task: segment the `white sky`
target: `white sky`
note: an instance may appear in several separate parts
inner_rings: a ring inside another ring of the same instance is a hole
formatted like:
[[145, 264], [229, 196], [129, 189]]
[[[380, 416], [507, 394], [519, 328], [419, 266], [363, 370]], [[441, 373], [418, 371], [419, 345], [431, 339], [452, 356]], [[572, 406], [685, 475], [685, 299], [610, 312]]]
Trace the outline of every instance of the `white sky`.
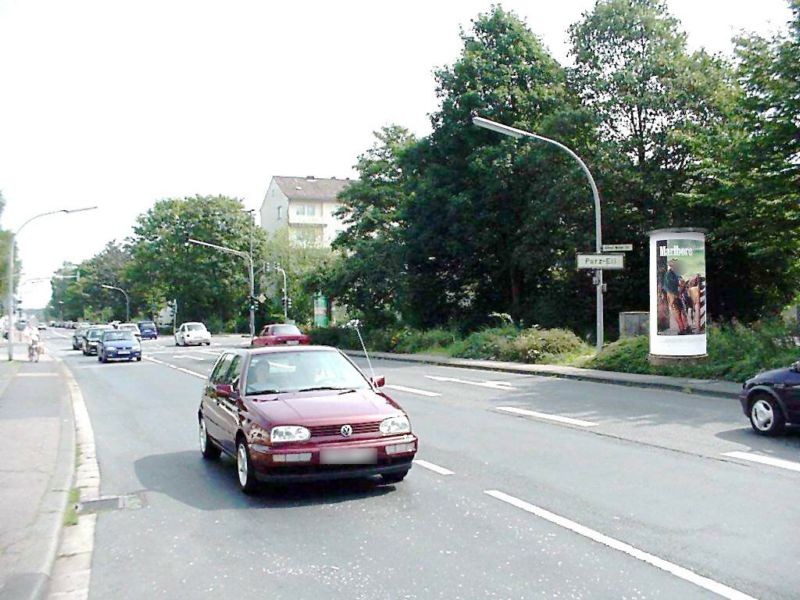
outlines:
[[[32, 215], [52, 209], [97, 205], [99, 210], [79, 215], [47, 217], [26, 227], [18, 240], [25, 278], [48, 276], [65, 260], [77, 262], [93, 255], [108, 241], [128, 236], [135, 217], [163, 197], [221, 193], [241, 198], [248, 207], [259, 208], [271, 175], [352, 176], [356, 156], [372, 144], [371, 132], [388, 123], [400, 123], [421, 136], [429, 132], [428, 114], [436, 108], [432, 69], [455, 61], [460, 50], [459, 27], [490, 7], [490, 0], [406, 0], [399, 2], [340, 0], [247, 1], [109, 0], [0, 0], [0, 188], [6, 200], [1, 226], [14, 229]], [[790, 15], [785, 0], [668, 0], [668, 4], [688, 33], [691, 47], [728, 52], [732, 35], [742, 29], [766, 33], [782, 28]], [[508, 0], [502, 4], [522, 17], [560, 61], [567, 62], [567, 27], [594, 4], [592, 0]], [[21, 295], [25, 308], [44, 306], [49, 299], [49, 283], [23, 284]]]

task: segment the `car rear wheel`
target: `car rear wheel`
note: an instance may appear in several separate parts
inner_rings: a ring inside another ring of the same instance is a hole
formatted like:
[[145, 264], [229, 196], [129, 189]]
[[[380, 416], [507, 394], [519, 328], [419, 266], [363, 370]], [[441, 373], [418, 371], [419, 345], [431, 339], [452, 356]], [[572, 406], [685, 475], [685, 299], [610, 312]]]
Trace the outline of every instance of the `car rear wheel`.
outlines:
[[199, 419], [199, 444], [201, 453], [204, 459], [209, 460], [214, 460], [219, 458], [221, 453], [220, 448], [213, 443], [208, 436], [204, 419], [201, 415]]
[[237, 471], [240, 488], [245, 494], [251, 494], [255, 491], [257, 484], [246, 441], [241, 437], [237, 442]]
[[408, 469], [399, 473], [383, 474], [381, 476], [382, 481], [388, 484], [392, 484], [401, 482], [405, 478], [408, 473]]
[[764, 394], [756, 396], [750, 407], [749, 416], [752, 428], [757, 433], [761, 435], [773, 436], [779, 434], [784, 430], [785, 422], [785, 418], [778, 403], [771, 397]]

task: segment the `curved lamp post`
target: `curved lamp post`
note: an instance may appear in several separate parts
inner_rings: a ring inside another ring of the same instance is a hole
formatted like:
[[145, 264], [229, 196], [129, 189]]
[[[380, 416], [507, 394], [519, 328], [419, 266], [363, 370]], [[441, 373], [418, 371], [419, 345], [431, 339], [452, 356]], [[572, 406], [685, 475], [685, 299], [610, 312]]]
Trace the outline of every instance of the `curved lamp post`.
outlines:
[[[596, 253], [600, 254], [602, 250], [601, 206], [599, 193], [593, 177], [584, 161], [573, 151], [562, 143], [540, 135], [501, 124], [475, 115], [472, 119], [474, 125], [508, 136], [519, 139], [525, 137], [531, 138], [557, 146], [571, 156], [580, 166], [588, 180], [593, 194], [595, 213], [595, 223]], [[603, 273], [602, 269], [596, 269], [594, 281], [596, 288], [596, 337], [597, 341], [596, 348], [598, 352], [602, 349], [604, 338], [603, 309]]]
[[120, 292], [124, 295], [126, 302], [126, 323], [130, 321], [130, 305], [129, 296], [126, 291], [118, 287], [105, 284], [101, 284], [101, 287], [105, 289], [115, 290]]
[[21, 232], [23, 228], [31, 222], [42, 217], [60, 213], [71, 214], [96, 209], [96, 206], [73, 209], [62, 209], [44, 212], [31, 217], [24, 222], [9, 236], [8, 267], [8, 287], [7, 292], [6, 309], [8, 316], [8, 340], [7, 344], [8, 356], [9, 361], [13, 360], [13, 323], [14, 309], [13, 305], [14, 287], [14, 252], [16, 236]]

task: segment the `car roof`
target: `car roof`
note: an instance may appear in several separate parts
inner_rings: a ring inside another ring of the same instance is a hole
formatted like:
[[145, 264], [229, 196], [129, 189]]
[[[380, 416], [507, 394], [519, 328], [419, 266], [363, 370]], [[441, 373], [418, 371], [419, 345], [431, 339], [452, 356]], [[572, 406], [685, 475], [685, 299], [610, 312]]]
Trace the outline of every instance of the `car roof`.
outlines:
[[338, 351], [338, 349], [332, 346], [312, 345], [307, 345], [301, 346], [271, 346], [243, 349], [244, 353], [251, 355], [256, 355], [277, 353], [296, 352], [331, 351]]
[[200, 322], [185, 322], [181, 324], [181, 326], [186, 325], [201, 325], [205, 326], [204, 323]]

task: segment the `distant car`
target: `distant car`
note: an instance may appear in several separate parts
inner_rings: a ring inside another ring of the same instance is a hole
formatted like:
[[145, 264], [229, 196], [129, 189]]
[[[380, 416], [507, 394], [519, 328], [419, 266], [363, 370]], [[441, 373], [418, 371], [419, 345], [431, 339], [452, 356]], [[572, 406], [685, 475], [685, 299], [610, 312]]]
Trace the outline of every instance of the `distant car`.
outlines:
[[97, 354], [99, 341], [105, 331], [113, 330], [112, 326], [104, 325], [90, 327], [86, 332], [83, 338], [83, 345], [82, 350], [83, 354], [87, 356]]
[[744, 413], [749, 419], [754, 432], [763, 435], [777, 435], [783, 432], [787, 424], [800, 425], [800, 360], [789, 367], [771, 370], [759, 374], [744, 382], [739, 398]]
[[47, 330], [47, 325], [43, 323], [41, 323], [37, 325], [37, 330], [42, 331]]
[[380, 475], [384, 483], [400, 483], [411, 468], [418, 442], [407, 415], [400, 406], [379, 389], [385, 382], [383, 377], [369, 379], [338, 349], [320, 346], [281, 347], [225, 350], [217, 361], [205, 385], [198, 413], [200, 451], [205, 459], [216, 459], [223, 451], [236, 459], [239, 487], [246, 493], [252, 492], [260, 481], [282, 483], [329, 479], [362, 478]]
[[158, 331], [156, 326], [153, 321], [139, 321], [138, 325], [140, 333], [142, 339], [158, 339]]
[[311, 338], [307, 335], [303, 334], [295, 325], [289, 324], [272, 324], [264, 327], [258, 336], [253, 339], [252, 346], [296, 345], [307, 345], [311, 343]]
[[83, 339], [87, 330], [89, 329], [89, 325], [83, 324], [76, 328], [72, 336], [72, 350], [81, 350], [83, 346]]
[[108, 330], [103, 332], [97, 346], [97, 353], [99, 362], [105, 363], [111, 360], [125, 360], [129, 361], [134, 360], [141, 361], [142, 355], [140, 342], [136, 338], [134, 333], [129, 330]]
[[175, 333], [175, 343], [177, 346], [198, 345], [210, 345], [211, 341], [211, 335], [204, 324], [199, 322], [188, 322], [182, 324]]
[[136, 323], [122, 323], [117, 326], [117, 330], [124, 331], [129, 331], [133, 333], [137, 340], [141, 340], [141, 333], [139, 328]]

